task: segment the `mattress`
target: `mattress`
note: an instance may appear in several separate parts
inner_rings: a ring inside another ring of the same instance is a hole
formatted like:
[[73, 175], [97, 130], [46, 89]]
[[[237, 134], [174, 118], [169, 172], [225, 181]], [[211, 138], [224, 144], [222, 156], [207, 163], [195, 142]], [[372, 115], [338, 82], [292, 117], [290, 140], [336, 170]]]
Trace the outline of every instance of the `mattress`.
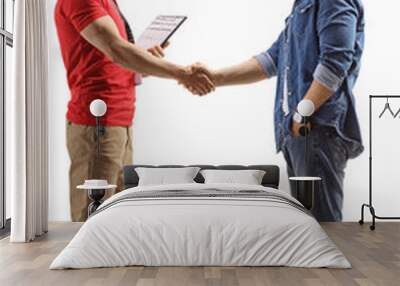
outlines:
[[183, 184], [177, 185], [150, 186], [138, 187], [126, 190], [106, 200], [81, 228], [73, 239], [51, 264], [50, 269], [73, 269], [103, 267], [142, 266], [282, 266], [316, 268], [324, 267], [335, 268], [351, 268], [350, 264], [343, 254], [330, 239], [315, 219], [299, 202], [283, 191], [260, 186], [224, 184]]

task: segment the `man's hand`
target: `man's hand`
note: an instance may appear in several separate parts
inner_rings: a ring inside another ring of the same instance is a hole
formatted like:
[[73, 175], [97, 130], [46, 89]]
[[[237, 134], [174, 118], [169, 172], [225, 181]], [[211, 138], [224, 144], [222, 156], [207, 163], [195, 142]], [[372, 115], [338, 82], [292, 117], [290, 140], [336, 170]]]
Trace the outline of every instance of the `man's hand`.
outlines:
[[186, 70], [182, 77], [178, 82], [183, 85], [191, 92], [195, 95], [203, 96], [215, 90], [215, 83], [213, 79], [212, 73], [207, 70], [204, 65], [197, 64], [187, 67], [186, 66]]
[[198, 73], [202, 73], [206, 75], [211, 80], [216, 84], [217, 80], [217, 75], [216, 71], [213, 70], [209, 68], [209, 67], [202, 63], [196, 63], [191, 66], [192, 72]]
[[[198, 86], [194, 85], [193, 86], [193, 82], [179, 82], [182, 84], [193, 94], [196, 95], [203, 96], [215, 90], [216, 84], [216, 77], [214, 72], [206, 66], [205, 65], [200, 63], [197, 63], [193, 65], [186, 68], [191, 74], [192, 78], [195, 79], [203, 81], [203, 83], [200, 88]], [[204, 83], [206, 83], [206, 86], [204, 86]]]
[[[292, 126], [291, 130], [292, 134], [294, 137], [299, 137], [303, 135], [300, 132], [301, 128], [305, 126], [304, 124], [300, 123], [297, 122], [293, 120], [292, 122]], [[310, 131], [311, 129], [311, 124], [309, 123], [308, 122], [307, 127]]]
[[[206, 75], [213, 83], [215, 87], [245, 84], [249, 84], [257, 82], [266, 79], [267, 77], [258, 61], [252, 58], [247, 61], [241, 63], [237, 65], [217, 70], [213, 70], [209, 68], [203, 64], [197, 63], [191, 66], [192, 71], [195, 73], [200, 73]], [[190, 86], [186, 86], [192, 93], [197, 94], [195, 90]]]
[[148, 50], [149, 53], [158, 58], [164, 58], [165, 56], [165, 54], [164, 49], [165, 49], [170, 45], [168, 41], [162, 48], [160, 45], [157, 45], [149, 49]]

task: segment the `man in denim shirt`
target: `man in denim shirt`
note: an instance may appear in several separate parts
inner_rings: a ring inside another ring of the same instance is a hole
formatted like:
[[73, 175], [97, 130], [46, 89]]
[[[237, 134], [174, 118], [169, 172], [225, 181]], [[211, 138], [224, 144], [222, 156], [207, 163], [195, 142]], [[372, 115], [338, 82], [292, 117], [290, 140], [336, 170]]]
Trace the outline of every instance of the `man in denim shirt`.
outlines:
[[[286, 20], [285, 28], [270, 49], [241, 64], [218, 70], [211, 70], [203, 65], [197, 64], [191, 67], [209, 75], [217, 86], [240, 84], [247, 84], [278, 76], [278, 80], [275, 107], [275, 132], [277, 151], [282, 151], [287, 162], [288, 176], [303, 176], [307, 175], [318, 176], [323, 179], [321, 188], [316, 194], [313, 212], [316, 218], [321, 221], [342, 221], [342, 215], [344, 170], [348, 159], [356, 157], [362, 153], [363, 149], [359, 125], [355, 109], [355, 101], [352, 91], [359, 73], [364, 41], [364, 14], [361, 0], [296, 0], [291, 14]], [[300, 115], [296, 112], [298, 104], [305, 98], [314, 104], [315, 112], [311, 118], [311, 136], [312, 147], [308, 158], [309, 164], [305, 164], [305, 140], [298, 132], [303, 127]]]

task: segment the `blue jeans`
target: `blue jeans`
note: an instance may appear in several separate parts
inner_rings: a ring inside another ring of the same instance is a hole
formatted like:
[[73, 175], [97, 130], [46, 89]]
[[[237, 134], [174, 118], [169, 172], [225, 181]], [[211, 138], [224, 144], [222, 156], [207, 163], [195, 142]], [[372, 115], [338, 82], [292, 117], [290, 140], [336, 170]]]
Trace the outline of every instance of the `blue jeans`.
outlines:
[[[299, 176], [314, 176], [321, 177], [322, 181], [315, 193], [314, 209], [312, 211], [316, 219], [323, 222], [330, 221], [342, 221], [343, 191], [343, 185], [345, 173], [344, 170], [347, 164], [348, 156], [346, 145], [333, 128], [329, 127], [318, 127], [312, 129], [309, 139], [308, 166], [306, 166], [305, 153], [305, 137], [300, 137], [296, 138], [290, 135], [285, 138], [282, 150], [287, 164], [288, 177]], [[295, 184], [290, 184], [292, 195], [295, 195]]]

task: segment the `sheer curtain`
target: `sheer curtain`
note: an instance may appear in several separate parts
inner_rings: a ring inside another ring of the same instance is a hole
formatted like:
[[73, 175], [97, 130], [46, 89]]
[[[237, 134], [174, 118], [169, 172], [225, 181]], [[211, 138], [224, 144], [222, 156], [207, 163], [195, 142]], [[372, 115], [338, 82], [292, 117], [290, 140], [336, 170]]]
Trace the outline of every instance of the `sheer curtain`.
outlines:
[[11, 233], [10, 242], [27, 242], [32, 240], [46, 232], [48, 227], [48, 159], [47, 108], [48, 86], [48, 52], [46, 0], [17, 0], [15, 4], [15, 25], [14, 52], [13, 91], [9, 99], [11, 107], [7, 116], [7, 136], [11, 136], [12, 145], [7, 147], [10, 153], [10, 179], [12, 207], [11, 212]]

